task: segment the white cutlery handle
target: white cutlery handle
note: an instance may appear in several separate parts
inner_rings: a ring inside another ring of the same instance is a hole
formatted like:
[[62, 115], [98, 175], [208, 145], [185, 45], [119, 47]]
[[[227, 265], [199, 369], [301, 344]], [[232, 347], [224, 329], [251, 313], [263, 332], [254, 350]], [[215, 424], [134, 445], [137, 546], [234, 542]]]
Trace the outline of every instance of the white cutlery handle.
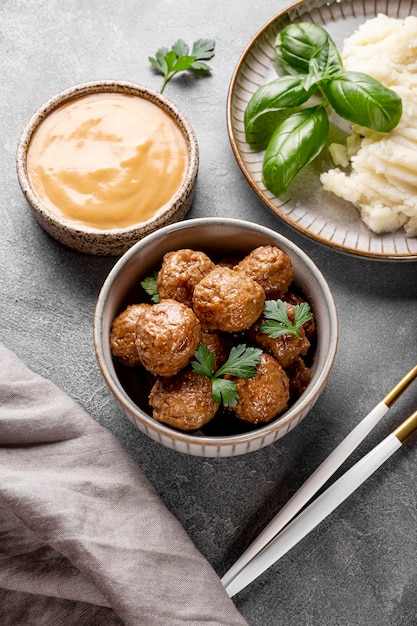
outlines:
[[251, 560], [259, 552], [263, 549], [310, 500], [350, 455], [390, 408], [384, 402], [380, 402], [346, 437], [310, 476], [301, 487], [284, 506], [222, 578], [222, 583], [226, 587], [233, 579]]
[[392, 455], [402, 445], [400, 440], [395, 435], [391, 434], [352, 467], [314, 501], [310, 505], [282, 530], [280, 534], [254, 558], [249, 562], [245, 569], [238, 574], [225, 588], [230, 598], [240, 591], [278, 560], [312, 530], [348, 497]]

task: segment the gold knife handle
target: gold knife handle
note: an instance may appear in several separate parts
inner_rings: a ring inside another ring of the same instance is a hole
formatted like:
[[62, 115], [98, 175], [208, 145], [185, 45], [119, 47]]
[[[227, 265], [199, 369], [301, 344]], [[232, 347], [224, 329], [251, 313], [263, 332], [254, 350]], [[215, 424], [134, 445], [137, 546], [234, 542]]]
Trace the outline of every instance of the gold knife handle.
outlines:
[[417, 365], [415, 365], [391, 390], [385, 397], [382, 401], [389, 409], [392, 405], [409, 385], [417, 376]]
[[417, 430], [417, 411], [415, 411], [391, 433], [402, 443], [412, 434]]

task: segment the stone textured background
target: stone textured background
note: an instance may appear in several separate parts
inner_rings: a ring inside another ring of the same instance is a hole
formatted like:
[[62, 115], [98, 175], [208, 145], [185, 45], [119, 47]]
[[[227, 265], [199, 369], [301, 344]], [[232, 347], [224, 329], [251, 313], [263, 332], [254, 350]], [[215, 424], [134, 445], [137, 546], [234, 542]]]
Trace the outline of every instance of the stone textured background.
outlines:
[[[0, 27], [2, 88], [0, 92], [0, 257], [0, 339], [35, 371], [55, 382], [116, 436], [141, 468], [220, 576], [331, 450], [417, 361], [417, 263], [383, 262], [350, 257], [304, 238], [274, 217], [254, 195], [241, 173], [231, 151], [226, 128], [226, 99], [231, 76], [242, 51], [262, 25], [288, 4], [280, 0], [194, 0], [119, 0], [8, 0], [0, 4]], [[161, 46], [170, 46], [180, 37], [191, 43], [200, 37], [216, 39], [216, 54], [210, 63], [215, 70], [210, 78], [194, 79], [187, 75], [172, 80], [164, 92], [187, 116], [194, 128], [200, 145], [200, 168], [196, 198], [189, 217], [225, 215], [244, 218], [278, 230], [303, 248], [322, 270], [334, 294], [340, 321], [340, 343], [335, 365], [323, 395], [300, 426], [275, 444], [251, 455], [219, 460], [190, 457], [166, 449], [148, 439], [130, 424], [112, 399], [102, 379], [93, 353], [92, 326], [96, 297], [115, 259], [91, 257], [66, 249], [50, 238], [36, 223], [17, 183], [14, 158], [20, 133], [33, 112], [52, 95], [79, 82], [97, 79], [131, 80], [159, 89], [161, 77], [153, 72], [147, 60]], [[417, 569], [416, 452], [414, 439], [301, 543], [234, 599], [251, 626], [409, 626], [417, 623]], [[376, 444], [416, 407], [417, 386], [409, 390], [353, 456], [346, 467]]]

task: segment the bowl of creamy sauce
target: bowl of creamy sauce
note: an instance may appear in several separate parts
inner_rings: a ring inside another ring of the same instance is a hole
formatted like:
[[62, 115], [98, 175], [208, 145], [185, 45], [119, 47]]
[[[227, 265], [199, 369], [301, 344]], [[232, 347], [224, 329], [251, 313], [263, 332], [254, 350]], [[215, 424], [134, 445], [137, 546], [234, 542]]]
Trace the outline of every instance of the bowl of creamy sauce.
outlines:
[[190, 123], [168, 99], [144, 86], [130, 82], [98, 81], [75, 86], [54, 96], [34, 114], [21, 135], [17, 153], [17, 171], [19, 183], [41, 226], [59, 242], [83, 252], [102, 255], [119, 255], [144, 236], [163, 226], [181, 220], [189, 210], [193, 200], [199, 164], [198, 144]]

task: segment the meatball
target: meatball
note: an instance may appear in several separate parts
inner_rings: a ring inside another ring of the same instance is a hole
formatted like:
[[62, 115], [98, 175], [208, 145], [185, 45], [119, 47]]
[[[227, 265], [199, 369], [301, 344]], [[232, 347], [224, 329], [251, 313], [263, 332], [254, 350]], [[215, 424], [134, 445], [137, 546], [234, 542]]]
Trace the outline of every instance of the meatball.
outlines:
[[140, 360], [146, 369], [155, 375], [166, 376], [172, 376], [189, 363], [192, 358], [201, 338], [201, 326], [192, 309], [175, 300], [167, 299], [142, 309], [139, 314], [136, 327], [136, 344]]
[[169, 252], [164, 255], [162, 265], [158, 273], [157, 282], [157, 287], [158, 293], [161, 299], [175, 299], [191, 307], [194, 289], [196, 285], [215, 267], [214, 263], [205, 253], [188, 249], [182, 249], [174, 252]]
[[299, 358], [292, 363], [286, 371], [290, 381], [290, 397], [294, 401], [300, 397], [307, 387], [311, 379], [312, 374], [311, 369], [307, 366], [302, 358]]
[[293, 279], [294, 275], [291, 259], [285, 252], [276, 246], [268, 245], [256, 248], [236, 265], [234, 269], [244, 273], [260, 284], [264, 289], [267, 299], [277, 299], [282, 297], [287, 291]]
[[210, 379], [187, 368], [175, 376], [167, 378], [158, 378], [150, 391], [149, 402], [153, 409], [153, 416], [155, 420], [185, 431], [189, 431], [199, 429], [211, 420], [217, 411], [219, 406], [213, 399], [211, 393], [212, 385]]
[[269, 422], [286, 408], [290, 397], [289, 390], [289, 380], [285, 371], [273, 357], [267, 354], [262, 353], [257, 367], [257, 371], [254, 377], [247, 379], [242, 379], [238, 378], [234, 379], [236, 383], [239, 399], [233, 410], [238, 419], [255, 424]]
[[208, 329], [216, 329], [229, 332], [240, 332], [250, 327], [262, 313], [265, 299], [265, 294], [263, 288], [251, 278], [240, 272], [236, 272], [228, 267], [218, 266], [199, 282], [194, 291], [193, 304], [194, 311], [201, 322]]
[[228, 256], [220, 259], [217, 263], [217, 265], [221, 266], [225, 266], [231, 268], [235, 267], [240, 261], [241, 259], [240, 257], [232, 256]]
[[128, 306], [125, 310], [116, 317], [113, 321], [110, 336], [110, 345], [112, 353], [123, 365], [133, 367], [141, 365], [141, 362], [136, 345], [136, 325], [139, 314], [151, 305], [145, 304], [134, 304]]
[[[272, 338], [260, 330], [259, 326], [265, 320], [261, 317], [252, 327], [249, 332], [250, 339], [275, 358], [284, 369], [288, 368], [291, 364], [301, 356], [305, 356], [310, 346], [310, 342], [306, 336], [303, 326], [301, 326], [298, 332], [301, 338], [299, 338], [292, 334], [288, 333], [276, 338]], [[294, 319], [294, 310], [293, 306], [286, 303], [288, 317], [292, 322]]]
[[216, 371], [224, 364], [228, 357], [233, 346], [233, 341], [231, 336], [216, 330], [211, 331], [202, 329], [201, 342], [207, 347], [209, 351], [213, 352], [215, 356], [214, 367], [214, 371]]

